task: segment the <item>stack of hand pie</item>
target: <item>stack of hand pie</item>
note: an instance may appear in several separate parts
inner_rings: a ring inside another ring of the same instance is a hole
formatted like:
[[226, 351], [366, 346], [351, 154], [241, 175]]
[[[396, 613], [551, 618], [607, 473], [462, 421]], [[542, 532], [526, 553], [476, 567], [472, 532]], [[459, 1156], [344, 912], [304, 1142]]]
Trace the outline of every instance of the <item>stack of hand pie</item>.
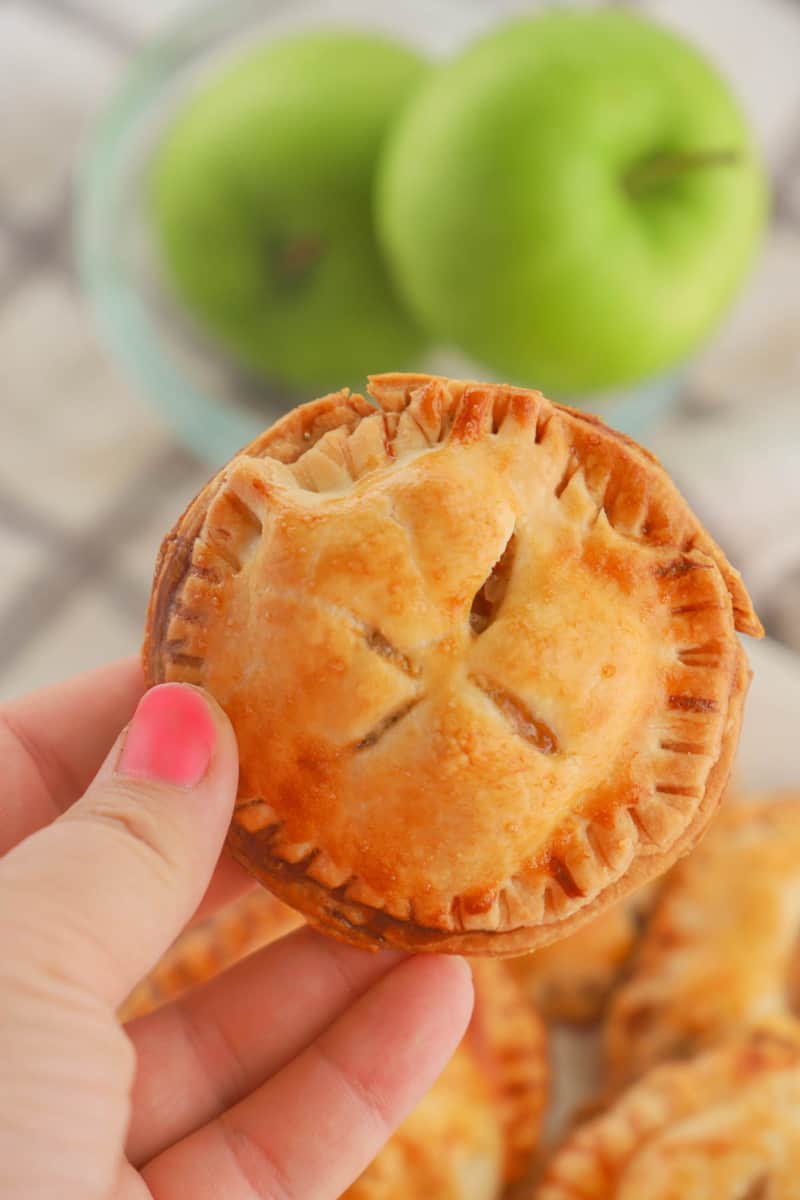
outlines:
[[614, 1196], [663, 1200], [788, 1200], [800, 1195], [800, 1023], [795, 1019], [800, 971], [800, 793], [729, 800], [701, 845], [666, 875], [626, 977], [608, 1001], [603, 1031], [609, 1083], [605, 1109], [570, 1134], [546, 1165], [541, 1183], [529, 1193], [539, 1200], [608, 1200]]
[[[800, 1038], [791, 1021], [795, 899], [753, 882], [761, 860], [771, 878], [791, 874], [792, 840], [800, 838], [793, 800], [726, 810], [698, 851], [661, 878], [700, 839], [719, 804], [734, 757], [749, 674], [737, 633], [762, 632], [741, 580], [652, 456], [597, 420], [522, 389], [418, 376], [374, 376], [368, 400], [343, 391], [292, 411], [224, 467], [190, 505], [165, 541], [157, 565], [143, 656], [148, 682], [187, 681], [209, 689], [231, 717], [240, 748], [240, 787], [228, 843], [231, 853], [267, 887], [185, 935], [128, 1005], [132, 1016], [267, 941], [294, 921], [280, 899], [318, 929], [360, 946], [468, 954], [474, 960], [477, 1002], [471, 1030], [434, 1088], [348, 1194], [357, 1197], [495, 1197], [530, 1164], [548, 1094], [541, 1014], [553, 1021], [595, 1022], [605, 1016], [611, 1086], [645, 1075], [556, 1151], [537, 1186], [542, 1197], [635, 1196], [639, 1171], [652, 1196], [771, 1197], [789, 1171], [790, 1115]], [[758, 1114], [764, 1136], [735, 1134]], [[691, 1056], [685, 1064], [653, 1065], [678, 1053]]]

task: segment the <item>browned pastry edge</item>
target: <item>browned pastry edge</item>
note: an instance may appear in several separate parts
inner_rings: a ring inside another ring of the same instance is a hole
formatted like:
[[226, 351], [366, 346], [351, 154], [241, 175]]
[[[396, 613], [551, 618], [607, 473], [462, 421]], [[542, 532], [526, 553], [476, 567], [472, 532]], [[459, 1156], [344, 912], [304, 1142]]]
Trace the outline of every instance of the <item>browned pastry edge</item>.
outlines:
[[[767, 1009], [778, 1019], [798, 1011], [794, 989], [800, 968], [794, 924], [789, 914], [796, 908], [789, 869], [796, 880], [800, 865], [792, 856], [790, 832], [800, 814], [800, 791], [784, 788], [757, 792], [728, 792], [704, 842], [666, 876], [630, 977], [615, 993], [604, 1031], [609, 1096], [615, 1096], [660, 1063], [690, 1059], [755, 1023]], [[743, 882], [741, 895], [730, 901], [731, 886], [747, 869], [763, 881], [770, 880], [775, 890], [774, 925], [752, 929], [743, 941], [738, 919], [730, 926], [730, 914], [759, 916], [767, 911]], [[752, 992], [747, 986], [748, 979], [760, 978], [753, 975], [749, 941], [760, 938], [761, 949], [779, 939], [787, 958], [771, 962], [771, 981], [785, 989], [779, 1012], [776, 997], [764, 993], [769, 975], [762, 973], [763, 987]], [[739, 961], [715, 943], [713, 926], [715, 917], [737, 931], [744, 955]], [[687, 900], [695, 910], [701, 902], [694, 889], [711, 878], [719, 900], [707, 898], [701, 910], [707, 925], [686, 922]], [[774, 860], [761, 866], [758, 859], [783, 846], [787, 873], [776, 874]], [[701, 1017], [692, 1001], [705, 995], [710, 1005]], [[722, 887], [714, 865], [727, 868], [727, 886]], [[740, 843], [737, 835], [751, 830], [758, 841]], [[683, 966], [679, 973], [668, 970], [676, 952]], [[646, 1002], [637, 991], [642, 985], [652, 990]], [[685, 958], [693, 949], [699, 953], [693, 966]], [[683, 995], [680, 986], [689, 982], [691, 990]]]
[[[717, 803], [728, 778], [737, 744], [750, 673], [744, 653], [739, 647], [738, 668], [733, 680], [727, 723], [720, 755], [710, 773], [705, 795], [692, 821], [667, 854], [641, 854], [624, 876], [600, 892], [591, 902], [567, 918], [533, 931], [527, 927], [494, 933], [487, 947], [485, 931], [443, 932], [388, 916], [381, 911], [336, 895], [304, 874], [301, 865], [288, 864], [274, 856], [267, 856], [258, 837], [237, 826], [231, 826], [227, 842], [232, 855], [289, 905], [307, 913], [309, 923], [340, 940], [374, 949], [382, 945], [393, 945], [416, 951], [512, 956], [546, 945], [580, 928], [598, 912], [662, 873], [691, 848]], [[308, 896], [315, 897], [315, 913], [308, 913]], [[254, 862], [256, 848], [264, 867], [256, 869]]]
[[[695, 517], [696, 529], [691, 538], [691, 546], [700, 550], [714, 560], [723, 577], [731, 598], [736, 630], [757, 638], [763, 637], [764, 630], [738, 572], [729, 563], [721, 548]], [[455, 380], [423, 374], [387, 373], [368, 377], [370, 395], [376, 397], [379, 405], [389, 411], [398, 411], [406, 406], [413, 391], [435, 380], [443, 380], [459, 395], [470, 386], [491, 387], [513, 391], [530, 391], [544, 399], [535, 389], [517, 389], [505, 384], [476, 385], [471, 380]], [[606, 424], [601, 417], [588, 411], [571, 407], [548, 399], [547, 403], [554, 409], [592, 428], [591, 442], [616, 442], [624, 446], [634, 459], [645, 462], [656, 470], [676, 501], [686, 509], [686, 502], [657, 457], [630, 437]], [[367, 405], [366, 412], [374, 411], [374, 407], [360, 396], [350, 396], [351, 401], [361, 401]], [[332, 397], [338, 399], [348, 394], [346, 389]], [[326, 397], [305, 407], [331, 399]]]
[[[793, 1017], [768, 1017], [704, 1049], [692, 1058], [655, 1063], [642, 1077], [567, 1132], [553, 1152], [538, 1183], [529, 1194], [533, 1200], [608, 1200], [618, 1195], [617, 1174], [634, 1152], [674, 1121], [699, 1117], [712, 1099], [724, 1102], [760, 1073], [797, 1069], [800, 1059], [800, 1026]], [[742, 1191], [740, 1200], [765, 1200], [772, 1193], [759, 1189]], [[711, 1162], [720, 1151], [719, 1141], [708, 1141], [706, 1152]], [[586, 1177], [586, 1167], [596, 1168], [590, 1179]], [[576, 1176], [575, 1166], [581, 1167], [580, 1176]]]
[[[262, 839], [233, 824], [227, 837], [231, 854], [285, 902], [305, 913], [310, 923], [343, 941], [362, 946], [398, 945], [410, 950], [474, 954], [514, 955], [543, 946], [579, 928], [602, 909], [658, 875], [689, 850], [717, 804], [728, 776], [739, 733], [749, 673], [743, 651], [738, 647], [737, 668], [733, 676], [725, 730], [718, 759], [710, 771], [703, 798], [687, 828], [666, 852], [643, 845], [640, 855], [622, 876], [572, 915], [536, 929], [525, 927], [488, 934], [482, 930], [454, 932], [432, 929], [412, 921], [394, 918], [366, 904], [349, 900], [311, 879], [300, 865], [289, 864], [268, 851]], [[163, 670], [159, 655], [160, 643], [175, 598], [188, 572], [195, 540], [210, 502], [223, 481], [217, 474], [187, 508], [163, 544], [156, 567], [143, 650], [144, 671], [148, 686], [163, 680]], [[263, 455], [268, 450], [283, 462], [293, 461], [332, 428], [354, 425], [377, 408], [365, 399], [342, 391], [306, 404], [286, 415], [246, 449], [251, 456]], [[713, 540], [698, 526], [691, 536], [690, 543], [716, 561], [730, 592], [737, 629], [758, 636], [763, 632], [737, 573], [728, 564]], [[616, 442], [624, 444], [628, 453], [659, 471], [662, 485], [673, 491], [677, 504], [686, 505], [652, 456], [623, 435], [607, 428], [599, 419], [582, 412], [553, 405], [591, 429], [591, 443]], [[372, 387], [386, 413], [403, 409], [413, 389], [431, 381], [432, 376], [378, 376]], [[467, 382], [459, 381], [449, 386], [463, 390]]]
[[[156, 563], [142, 650], [142, 660], [146, 683], [150, 686], [162, 681], [159, 654], [160, 636], [167, 623], [170, 610], [189, 570], [194, 543], [204, 520], [207, 508], [222, 483], [218, 471], [184, 510], [161, 545]], [[359, 420], [375, 411], [375, 406], [359, 396], [350, 396], [346, 389], [323, 397], [292, 410], [241, 451], [247, 450], [253, 455], [263, 455], [272, 444], [299, 443], [299, 454], [309, 448], [330, 429], [343, 424], [353, 425]], [[290, 456], [279, 452], [280, 461], [291, 461]], [[348, 411], [350, 415], [350, 422], [345, 415]]]

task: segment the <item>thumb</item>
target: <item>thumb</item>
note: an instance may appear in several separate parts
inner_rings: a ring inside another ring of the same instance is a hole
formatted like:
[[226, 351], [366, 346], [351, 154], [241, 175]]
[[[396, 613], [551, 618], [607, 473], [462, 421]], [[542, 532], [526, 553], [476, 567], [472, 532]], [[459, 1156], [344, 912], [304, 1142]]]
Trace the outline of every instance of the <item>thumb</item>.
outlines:
[[229, 822], [236, 791], [238, 767], [235, 737], [227, 718], [215, 702], [198, 689], [180, 684], [164, 684], [148, 691], [83, 798], [54, 823], [21, 843], [0, 862], [0, 942], [9, 961], [26, 974], [54, 975], [116, 1008], [184, 926], [202, 897], [219, 854]]

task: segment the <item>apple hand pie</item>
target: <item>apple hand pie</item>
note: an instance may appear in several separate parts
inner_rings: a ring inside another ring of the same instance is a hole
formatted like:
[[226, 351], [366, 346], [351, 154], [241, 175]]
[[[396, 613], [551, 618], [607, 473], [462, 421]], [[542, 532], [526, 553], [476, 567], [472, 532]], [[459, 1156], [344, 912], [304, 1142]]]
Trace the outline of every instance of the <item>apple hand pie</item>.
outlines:
[[731, 1032], [770, 1015], [793, 1011], [797, 1003], [800, 968], [797, 939], [800, 926], [800, 795], [785, 795], [748, 803], [727, 803], [700, 846], [667, 876], [629, 978], [611, 1000], [605, 1042], [613, 1082], [618, 1085], [634, 1077], [662, 1058], [688, 1055]]
[[496, 960], [480, 959], [471, 962], [475, 991], [475, 1008], [467, 1036], [472, 1051], [481, 1062], [485, 1073], [492, 1082], [495, 1110], [504, 1134], [503, 1176], [505, 1183], [515, 1182], [526, 1171], [540, 1138], [550, 1082], [545, 1027], [538, 1012], [532, 1008], [507, 965]]
[[536, 1200], [760, 1200], [796, 1200], [800, 1193], [800, 1026], [787, 1018], [748, 1032], [689, 1061], [664, 1064], [653, 1068], [604, 1113], [582, 1126], [556, 1151], [534, 1195]]
[[583, 1026], [599, 1019], [609, 996], [629, 961], [640, 935], [645, 916], [653, 902], [655, 885], [646, 885], [635, 893], [606, 909], [569, 936], [533, 952], [510, 960], [510, 966], [529, 999], [547, 1020]]
[[742, 582], [653, 457], [594, 418], [553, 404], [534, 391], [410, 375], [383, 375], [369, 381], [374, 403], [344, 391], [294, 409], [224, 467], [190, 505], [164, 543], [157, 565], [143, 654], [147, 681], [181, 680], [205, 686], [228, 712], [237, 734], [241, 763], [239, 794], [228, 841], [235, 858], [320, 929], [357, 944], [477, 954], [516, 954], [557, 939], [665, 869], [697, 839], [718, 803], [736, 744], [749, 673], [735, 630], [762, 633]]

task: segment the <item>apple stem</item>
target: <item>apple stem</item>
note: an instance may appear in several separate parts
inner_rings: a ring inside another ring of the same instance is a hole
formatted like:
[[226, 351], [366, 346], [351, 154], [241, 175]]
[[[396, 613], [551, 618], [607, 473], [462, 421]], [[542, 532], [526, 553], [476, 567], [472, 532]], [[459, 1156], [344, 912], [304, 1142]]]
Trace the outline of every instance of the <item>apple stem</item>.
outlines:
[[322, 256], [323, 248], [322, 239], [313, 234], [297, 236], [292, 239], [273, 246], [271, 252], [273, 269], [279, 283], [288, 289], [303, 282], [316, 266]]
[[654, 157], [633, 166], [625, 175], [625, 184], [630, 193], [636, 195], [662, 183], [693, 171], [722, 166], [736, 165], [741, 159], [740, 151], [733, 150], [710, 150], [706, 151], [669, 153]]

